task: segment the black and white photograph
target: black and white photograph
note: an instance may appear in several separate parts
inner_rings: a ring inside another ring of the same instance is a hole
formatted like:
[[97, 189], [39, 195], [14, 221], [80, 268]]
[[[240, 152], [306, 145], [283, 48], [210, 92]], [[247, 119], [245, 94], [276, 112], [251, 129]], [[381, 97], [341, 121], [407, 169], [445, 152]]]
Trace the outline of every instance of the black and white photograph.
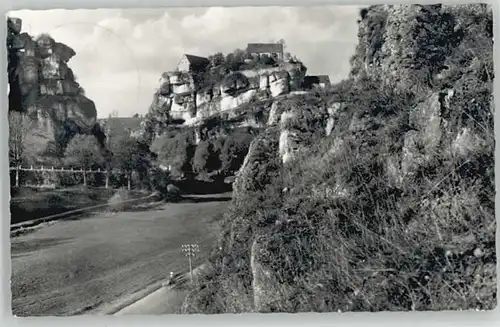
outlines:
[[13, 10], [6, 15], [7, 39], [8, 110], [3, 111], [9, 125], [11, 297], [12, 314], [19, 317], [45, 316], [197, 314], [493, 310], [497, 305], [494, 106], [493, 13], [490, 3], [454, 4], [396, 4], [360, 5], [130, 8]]

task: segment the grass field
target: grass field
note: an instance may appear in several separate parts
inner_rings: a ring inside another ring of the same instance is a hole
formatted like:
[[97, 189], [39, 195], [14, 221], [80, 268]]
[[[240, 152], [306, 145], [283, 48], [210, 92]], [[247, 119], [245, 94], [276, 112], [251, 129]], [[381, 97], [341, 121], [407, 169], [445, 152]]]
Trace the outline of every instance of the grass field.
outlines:
[[[11, 196], [10, 206], [11, 216], [11, 224], [15, 224], [52, 215], [58, 214], [75, 209], [98, 205], [106, 203], [116, 191], [115, 189], [95, 188], [78, 187], [50, 190], [39, 190], [28, 188], [22, 188], [15, 190]], [[136, 197], [144, 196], [144, 193], [136, 191], [131, 196]]]
[[198, 242], [200, 249], [200, 254], [194, 265], [201, 263], [210, 250], [219, 232], [218, 221], [230, 203], [226, 197], [192, 197], [190, 201], [172, 204], [166, 204], [153, 210], [108, 214], [104, 213], [80, 220], [61, 221], [39, 229], [31, 233], [11, 238], [12, 264], [12, 277], [11, 284], [13, 314], [20, 316], [47, 315], [70, 315], [84, 313], [126, 296], [167, 277], [170, 271], [187, 271], [188, 267], [187, 261], [181, 251], [181, 244]]

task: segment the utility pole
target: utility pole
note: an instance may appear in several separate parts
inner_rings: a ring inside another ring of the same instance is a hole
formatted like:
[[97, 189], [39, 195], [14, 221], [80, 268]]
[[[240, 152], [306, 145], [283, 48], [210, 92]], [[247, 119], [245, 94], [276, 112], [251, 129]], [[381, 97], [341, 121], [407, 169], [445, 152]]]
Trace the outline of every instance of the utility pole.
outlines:
[[193, 276], [192, 263], [192, 258], [194, 258], [199, 251], [199, 247], [198, 244], [185, 244], [183, 245], [182, 246], [182, 250], [188, 258], [189, 264], [189, 268], [191, 280], [192, 284], [194, 280]]

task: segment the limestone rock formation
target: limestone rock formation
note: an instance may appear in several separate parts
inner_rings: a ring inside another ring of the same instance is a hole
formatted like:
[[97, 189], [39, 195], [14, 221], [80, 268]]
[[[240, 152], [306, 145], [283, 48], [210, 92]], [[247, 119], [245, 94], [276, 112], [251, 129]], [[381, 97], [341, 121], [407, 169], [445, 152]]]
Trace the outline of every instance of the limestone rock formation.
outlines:
[[164, 72], [159, 81], [159, 87], [154, 97], [141, 131], [136, 131], [135, 135], [145, 137], [156, 137], [168, 125], [195, 126], [212, 117], [231, 112], [242, 106], [255, 102], [276, 98], [300, 90], [306, 71], [305, 66], [300, 63], [285, 62], [279, 67], [246, 70], [231, 72], [225, 75], [220, 82], [206, 86], [201, 86], [195, 73], [179, 71]]
[[[463, 52], [467, 50], [468, 42], [462, 42], [464, 36], [471, 32], [464, 29], [476, 18], [475, 31], [489, 38], [493, 35], [491, 23], [481, 18], [488, 15], [488, 7], [484, 5], [436, 5], [378, 5], [363, 9], [359, 21], [358, 44], [355, 54], [351, 61], [352, 65], [351, 76], [357, 79], [367, 76], [378, 79], [381, 83], [402, 89], [410, 89], [418, 92], [430, 89], [438, 85], [438, 80], [449, 74], [450, 60], [454, 59], [449, 56], [452, 48], [460, 47]], [[480, 39], [480, 47], [488, 47], [488, 40]]]
[[[352, 64], [351, 80], [354, 84], [349, 90], [331, 94], [326, 102], [321, 96], [302, 95], [289, 102], [274, 98], [269, 110], [266, 129], [253, 140], [233, 186], [233, 204], [226, 217], [218, 246], [210, 259], [215, 269], [206, 280], [211, 282], [192, 290], [184, 306], [185, 312], [259, 312], [432, 310], [493, 309], [496, 304], [496, 273], [491, 270], [496, 262], [495, 237], [493, 101], [493, 47], [491, 6], [476, 5], [381, 5], [363, 9], [359, 25], [359, 42]], [[429, 295], [428, 280], [436, 280], [449, 285], [454, 289], [434, 289]], [[489, 259], [472, 255], [476, 249], [486, 249]], [[260, 76], [258, 85], [269, 85], [269, 80]], [[441, 269], [444, 260], [449, 269]]]
[[75, 51], [66, 45], [58, 42], [48, 35], [41, 35], [35, 39], [26, 33], [21, 33], [22, 21], [17, 18], [7, 18], [8, 27], [7, 46], [8, 50], [9, 92], [9, 109], [28, 113], [32, 119], [36, 121], [35, 142], [40, 155], [39, 159], [43, 162], [44, 154], [57, 148], [56, 152], [61, 152], [71, 137], [77, 133], [92, 133], [102, 135], [96, 122], [97, 112], [94, 102], [86, 97], [82, 88], [76, 80], [72, 70], [68, 65], [69, 60], [76, 55]]

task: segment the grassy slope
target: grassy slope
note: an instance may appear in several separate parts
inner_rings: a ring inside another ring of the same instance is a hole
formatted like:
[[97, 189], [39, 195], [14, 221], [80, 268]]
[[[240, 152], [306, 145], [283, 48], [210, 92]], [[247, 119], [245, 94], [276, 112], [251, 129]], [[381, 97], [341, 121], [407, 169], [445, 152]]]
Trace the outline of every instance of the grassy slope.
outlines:
[[117, 213], [113, 215], [101, 214], [82, 220], [62, 221], [28, 234], [11, 239], [12, 253], [12, 278], [13, 312], [17, 315], [69, 315], [79, 313], [119, 299], [167, 277], [170, 271], [178, 272], [187, 270], [187, 262], [180, 248], [183, 243], [197, 242], [200, 247], [199, 259], [195, 260], [195, 266], [206, 256], [219, 231], [217, 220], [229, 204], [226, 199], [205, 202], [168, 204], [154, 211]]
[[11, 212], [11, 224], [18, 223], [52, 215], [61, 213], [75, 209], [107, 203], [108, 199], [112, 196], [115, 190], [97, 189], [78, 187], [66, 188], [67, 189], [32, 192], [22, 192], [17, 196], [11, 198], [10, 210]]
[[[235, 199], [227, 217], [219, 243], [210, 260], [214, 271], [206, 276], [201, 287], [192, 291], [185, 304], [185, 312], [216, 313], [254, 311], [250, 248], [256, 239], [263, 250], [257, 259], [271, 274], [265, 286], [274, 288], [272, 297], [262, 306], [261, 311], [344, 311], [490, 309], [496, 306], [496, 265], [494, 200], [495, 196], [493, 164], [494, 160], [493, 109], [490, 102], [492, 89], [492, 48], [483, 24], [484, 17], [477, 19], [465, 8], [466, 21], [461, 23], [466, 33], [460, 44], [448, 55], [449, 75], [441, 84], [420, 94], [396, 94], [391, 88], [381, 89], [379, 81], [364, 81], [354, 89], [333, 95], [332, 101], [342, 101], [348, 104], [338, 115], [332, 135], [316, 143], [289, 167], [279, 167], [276, 156], [276, 135], [270, 130], [255, 141], [254, 158], [249, 158], [250, 165], [256, 163], [250, 174], [242, 176], [239, 182], [247, 187], [235, 188]], [[399, 183], [392, 183], [393, 175], [386, 161], [395, 155], [400, 156], [411, 123], [411, 114], [437, 91], [447, 84], [456, 90], [445, 119], [448, 124], [437, 149], [422, 149], [427, 159]], [[470, 140], [464, 155], [450, 154], [450, 145], [466, 127], [477, 138]], [[463, 47], [476, 51], [475, 66], [463, 54]], [[351, 127], [357, 121], [362, 127], [357, 130]], [[343, 190], [348, 195], [344, 196], [336, 190]]]

